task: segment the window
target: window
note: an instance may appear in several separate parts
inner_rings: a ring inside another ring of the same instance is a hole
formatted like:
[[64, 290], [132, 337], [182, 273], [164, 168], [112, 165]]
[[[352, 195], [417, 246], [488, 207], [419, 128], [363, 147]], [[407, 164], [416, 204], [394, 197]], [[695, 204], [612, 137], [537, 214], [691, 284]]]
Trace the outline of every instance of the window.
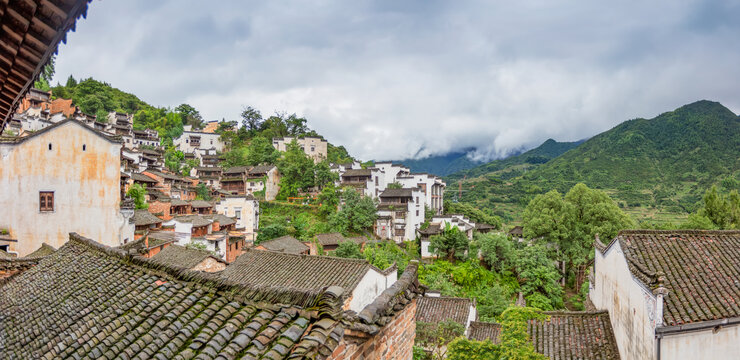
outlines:
[[39, 193], [40, 199], [40, 211], [43, 212], [50, 212], [54, 211], [54, 192], [51, 192], [43, 191]]
[[236, 208], [235, 211], [235, 217], [238, 219], [242, 218], [241, 217], [241, 208]]
[[82, 149], [84, 151], [86, 151], [86, 146], [87, 145], [83, 144]]
[[311, 146], [311, 152], [315, 152], [315, 146]]
[[419, 210], [416, 210], [416, 215], [418, 218], [419, 214]]
[[52, 145], [50, 142], [48, 145], [48, 150], [52, 150]]

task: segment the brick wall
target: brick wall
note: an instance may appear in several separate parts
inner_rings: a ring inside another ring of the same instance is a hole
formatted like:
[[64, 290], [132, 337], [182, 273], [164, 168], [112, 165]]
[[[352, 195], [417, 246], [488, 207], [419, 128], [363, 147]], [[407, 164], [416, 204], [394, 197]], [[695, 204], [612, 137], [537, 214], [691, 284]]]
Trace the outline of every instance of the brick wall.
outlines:
[[148, 211], [153, 214], [163, 213], [159, 218], [163, 220], [170, 220], [172, 217], [170, 213], [171, 205], [169, 202], [154, 201], [149, 203]]
[[404, 309], [396, 314], [391, 322], [384, 326], [378, 334], [371, 336], [361, 332], [350, 330], [346, 330], [343, 338], [330, 357], [329, 360], [350, 359], [377, 359], [386, 360], [397, 359], [401, 360], [412, 359], [415, 334], [416, 299], [413, 299]]

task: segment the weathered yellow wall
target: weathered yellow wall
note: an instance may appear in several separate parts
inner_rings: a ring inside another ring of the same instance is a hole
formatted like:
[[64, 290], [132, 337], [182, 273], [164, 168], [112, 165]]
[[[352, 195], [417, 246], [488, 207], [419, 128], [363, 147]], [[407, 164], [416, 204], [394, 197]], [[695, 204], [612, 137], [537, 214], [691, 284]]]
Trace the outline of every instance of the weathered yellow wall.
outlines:
[[[109, 246], [118, 246], [123, 219], [119, 212], [120, 196], [119, 188], [120, 170], [120, 144], [113, 143], [75, 122], [68, 122], [18, 144], [0, 144], [0, 228], [7, 227], [18, 242], [16, 249], [21, 257], [33, 251], [44, 242], [57, 248], [67, 241], [69, 232], [75, 232]], [[54, 212], [39, 212], [39, 191], [54, 191]], [[50, 142], [53, 150], [47, 149]]]

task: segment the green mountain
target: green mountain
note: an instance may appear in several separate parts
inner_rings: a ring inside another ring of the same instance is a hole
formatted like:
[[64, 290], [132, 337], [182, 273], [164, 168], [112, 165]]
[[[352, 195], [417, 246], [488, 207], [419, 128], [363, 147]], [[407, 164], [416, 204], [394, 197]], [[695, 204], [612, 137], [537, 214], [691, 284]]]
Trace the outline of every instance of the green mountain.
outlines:
[[[520, 154], [497, 160], [486, 163], [473, 168], [456, 172], [447, 176], [447, 181], [454, 181], [466, 177], [475, 177], [506, 169], [513, 170], [519, 166], [518, 169], [522, 171], [529, 170], [547, 162], [580, 145], [584, 141], [570, 142], [558, 142], [549, 138], [546, 142], [535, 148]], [[509, 173], [516, 173], [516, 171], [509, 171]]]
[[[726, 178], [740, 176], [740, 118], [718, 102], [700, 101], [660, 115], [652, 119], [636, 119], [627, 121], [590, 139], [574, 149], [536, 167], [521, 164], [493, 165], [487, 164], [468, 171], [472, 174], [463, 183], [461, 201], [492, 209], [506, 220], [516, 220], [524, 206], [536, 195], [554, 189], [564, 192], [580, 181], [591, 187], [605, 190], [628, 212], [638, 220], [674, 221], [694, 210], [703, 193], [713, 184], [721, 183]], [[451, 188], [456, 188], [455, 179], [460, 179], [459, 174], [450, 177]], [[487, 165], [491, 171], [476, 172]], [[726, 181], [731, 185], [738, 182]]]
[[393, 163], [399, 163], [409, 167], [410, 171], [414, 173], [428, 173], [440, 176], [446, 176], [450, 174], [475, 167], [483, 163], [482, 161], [476, 161], [471, 159], [466, 155], [473, 149], [466, 151], [461, 151], [453, 152], [443, 155], [436, 155], [421, 159], [392, 160]]

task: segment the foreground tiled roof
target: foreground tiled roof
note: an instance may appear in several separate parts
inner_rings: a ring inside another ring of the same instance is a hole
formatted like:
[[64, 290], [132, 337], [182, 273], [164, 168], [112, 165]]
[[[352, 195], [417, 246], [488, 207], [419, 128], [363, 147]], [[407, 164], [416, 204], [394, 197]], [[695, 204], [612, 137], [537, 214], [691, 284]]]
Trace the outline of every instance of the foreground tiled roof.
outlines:
[[42, 243], [42, 245], [36, 250], [26, 256], [26, 258], [35, 258], [44, 257], [53, 254], [56, 250], [55, 248], [51, 246], [46, 243]]
[[528, 332], [537, 352], [545, 355], [554, 360], [599, 359], [620, 359], [619, 353], [610, 322], [608, 312], [545, 312], [549, 316], [549, 320], [531, 320], [528, 324]]
[[473, 303], [470, 299], [466, 298], [446, 297], [420, 297], [417, 302], [416, 322], [437, 323], [447, 320], [451, 320], [466, 326], [470, 312], [470, 308]]
[[[619, 242], [632, 274], [650, 288], [656, 287], [660, 277], [664, 277], [663, 285], [668, 290], [663, 309], [664, 326], [680, 325], [695, 322], [740, 316], [740, 287], [737, 282], [740, 277], [740, 231], [682, 231], [630, 230], [620, 232], [612, 242]], [[597, 241], [596, 247], [603, 251], [607, 248]]]
[[177, 245], [172, 244], [155, 255], [151, 258], [154, 263], [167, 266], [188, 269], [192, 268], [203, 262], [206, 258], [211, 257], [219, 261], [222, 261], [209, 252], [204, 250], [192, 249]]
[[258, 286], [282, 286], [305, 291], [314, 291], [329, 286], [339, 286], [343, 288], [347, 295], [352, 292], [366, 273], [372, 269], [379, 271], [364, 260], [349, 259], [321, 256], [297, 255], [268, 251], [246, 249], [246, 251], [227, 267], [223, 272], [223, 277], [231, 281]]
[[307, 252], [310, 248], [292, 236], [287, 235], [281, 237], [259, 243], [259, 246], [261, 246], [268, 250], [282, 252], [290, 254], [301, 254]]
[[162, 220], [152, 214], [147, 210], [143, 209], [135, 210], [133, 219], [136, 226], [141, 226], [157, 224], [162, 222]]
[[490, 340], [494, 343], [499, 343], [500, 340], [499, 337], [501, 330], [501, 325], [497, 323], [491, 323], [474, 321], [470, 323], [468, 338], [478, 341]]
[[37, 265], [0, 284], [0, 328], [3, 332], [3, 358], [116, 358], [206, 358], [210, 359], [259, 358], [275, 359], [292, 358], [327, 358], [343, 335], [339, 298], [334, 287], [314, 296], [314, 301], [306, 306], [284, 305], [303, 295], [277, 289], [262, 289], [227, 283], [215, 275], [157, 265], [149, 259], [137, 258], [72, 234], [70, 240], [55, 253], [39, 261]]

